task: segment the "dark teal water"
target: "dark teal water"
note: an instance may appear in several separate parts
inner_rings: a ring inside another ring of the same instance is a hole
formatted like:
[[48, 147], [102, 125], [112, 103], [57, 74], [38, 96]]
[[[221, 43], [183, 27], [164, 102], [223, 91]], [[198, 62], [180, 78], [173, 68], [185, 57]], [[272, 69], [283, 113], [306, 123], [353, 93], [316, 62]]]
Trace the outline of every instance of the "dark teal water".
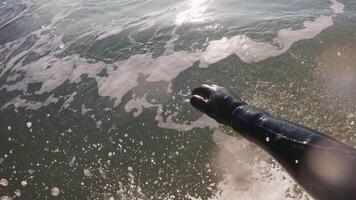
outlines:
[[253, 105], [261, 107], [274, 114], [330, 134], [350, 144], [355, 146], [356, 96], [354, 90], [356, 83], [356, 28], [355, 1], [319, 0], [315, 1], [299, 0], [291, 2], [279, 0], [266, 1], [258, 0], [192, 0], [188, 1], [168, 0], [59, 0], [55, 1], [33, 0], [0, 0], [0, 199], [213, 199], [220, 200], [243, 199], [310, 199], [270, 157], [226, 127], [222, 127], [193, 109], [188, 102], [190, 90], [203, 83], [213, 83], [225, 86]]

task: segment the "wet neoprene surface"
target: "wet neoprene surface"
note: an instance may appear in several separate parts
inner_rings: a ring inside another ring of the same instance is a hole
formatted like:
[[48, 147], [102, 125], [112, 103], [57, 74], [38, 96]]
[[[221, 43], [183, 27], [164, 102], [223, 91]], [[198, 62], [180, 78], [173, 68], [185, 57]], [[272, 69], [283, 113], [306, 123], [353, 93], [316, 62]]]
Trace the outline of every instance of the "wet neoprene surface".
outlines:
[[316, 199], [326, 200], [343, 199], [356, 199], [356, 177], [353, 170], [356, 169], [356, 150], [352, 147], [336, 140], [324, 134], [303, 126], [272, 116], [268, 113], [255, 107], [248, 105], [238, 97], [236, 97], [224, 88], [214, 85], [203, 85], [193, 90], [192, 94], [191, 103], [195, 107], [221, 123], [232, 126], [236, 131], [242, 134], [245, 138], [261, 147], [277, 160], [299, 185], [300, 185], [312, 196]]

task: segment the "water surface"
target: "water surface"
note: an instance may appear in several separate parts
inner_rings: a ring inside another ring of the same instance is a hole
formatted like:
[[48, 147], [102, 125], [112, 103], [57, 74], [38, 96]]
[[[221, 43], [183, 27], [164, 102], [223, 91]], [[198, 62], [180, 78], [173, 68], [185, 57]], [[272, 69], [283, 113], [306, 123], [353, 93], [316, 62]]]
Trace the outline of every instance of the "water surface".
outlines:
[[356, 37], [356, 5], [353, 1], [319, 0], [298, 0], [291, 2], [279, 0], [264, 1], [260, 0], [163, 0], [45, 0], [0, 0], [0, 184], [0, 196], [21, 199], [236, 199], [310, 199], [268, 155], [233, 132], [194, 110], [188, 103], [190, 90], [203, 83], [213, 83], [225, 86], [253, 105], [261, 107], [274, 114], [324, 132], [352, 145], [356, 145], [354, 129], [356, 117], [355, 101], [356, 69], [355, 41]]

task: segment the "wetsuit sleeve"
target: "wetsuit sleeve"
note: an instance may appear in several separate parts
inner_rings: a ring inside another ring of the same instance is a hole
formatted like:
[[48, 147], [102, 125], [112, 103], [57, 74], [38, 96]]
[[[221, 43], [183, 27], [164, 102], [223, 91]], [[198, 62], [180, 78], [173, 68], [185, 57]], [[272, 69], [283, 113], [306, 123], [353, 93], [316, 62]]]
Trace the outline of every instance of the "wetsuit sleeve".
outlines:
[[260, 109], [249, 105], [243, 101], [239, 97], [234, 95], [224, 88], [216, 85], [202, 85], [192, 90], [191, 104], [197, 109], [211, 117], [220, 123], [231, 126], [239, 133], [251, 142], [255, 143], [269, 153], [274, 159], [278, 161], [297, 183], [305, 189], [310, 195], [316, 199], [327, 200], [356, 200], [356, 150], [352, 147], [324, 134], [306, 127], [275, 117]]
[[297, 183], [316, 199], [328, 200], [339, 199], [356, 199], [356, 152], [354, 148], [324, 134], [306, 127], [275, 117], [260, 109], [247, 105], [241, 105], [233, 110], [232, 121], [232, 127], [243, 136], [250, 141], [257, 144], [265, 150], [280, 163]]
[[324, 140], [332, 141], [344, 148], [345, 144], [344, 144], [322, 133], [311, 129], [304, 126], [275, 117], [266, 112], [261, 109], [248, 105], [242, 105], [233, 110], [232, 122], [232, 126], [236, 132], [237, 131], [242, 134], [248, 139], [253, 142], [260, 144], [260, 143], [265, 144], [266, 140], [280, 139], [283, 138], [288, 139], [297, 143], [313, 143], [318, 141], [322, 138]]

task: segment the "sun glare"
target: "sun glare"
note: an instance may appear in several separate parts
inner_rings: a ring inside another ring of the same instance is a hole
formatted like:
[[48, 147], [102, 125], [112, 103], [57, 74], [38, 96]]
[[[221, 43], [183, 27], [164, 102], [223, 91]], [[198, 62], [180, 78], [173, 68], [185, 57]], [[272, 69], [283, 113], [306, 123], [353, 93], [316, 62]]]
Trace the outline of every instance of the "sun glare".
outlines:
[[207, 19], [205, 15], [205, 13], [208, 7], [208, 4], [212, 2], [212, 0], [191, 0], [189, 4], [189, 8], [186, 10], [177, 14], [175, 23], [178, 25], [186, 23], [198, 23], [206, 21]]

